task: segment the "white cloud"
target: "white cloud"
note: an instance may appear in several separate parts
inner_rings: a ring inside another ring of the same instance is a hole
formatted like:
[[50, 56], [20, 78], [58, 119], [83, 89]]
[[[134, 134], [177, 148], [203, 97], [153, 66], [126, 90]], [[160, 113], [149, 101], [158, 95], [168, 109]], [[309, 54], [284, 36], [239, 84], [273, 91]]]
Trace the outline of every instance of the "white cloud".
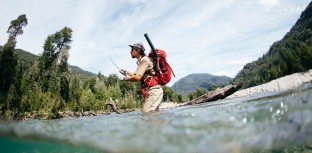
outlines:
[[279, 1], [280, 0], [259, 0], [260, 5], [267, 8], [273, 7], [277, 5]]
[[[168, 60], [177, 76], [169, 85], [181, 78], [191, 73], [201, 73], [224, 74], [234, 77], [239, 70], [247, 63], [257, 59], [264, 54], [272, 43], [282, 38], [299, 17], [300, 13], [308, 4], [308, 0], [297, 1], [289, 0], [260, 0], [256, 1], [244, 0], [228, 0], [220, 1], [206, 0], [180, 1], [160, 0], [156, 1], [134, 0], [109, 0], [105, 1], [97, 0], [90, 1], [76, 0], [47, 0], [43, 2], [36, 0], [21, 1], [17, 0], [0, 0], [0, 26], [0, 44], [4, 44], [7, 38], [6, 29], [9, 25], [10, 21], [25, 13], [29, 20], [29, 24], [24, 29], [24, 34], [18, 37], [17, 47], [37, 54], [41, 53], [43, 44], [48, 35], [52, 34], [66, 26], [73, 28], [73, 42], [71, 46], [69, 61], [71, 65], [76, 65], [86, 70], [96, 73], [100, 71], [105, 75], [118, 72], [107, 56], [110, 54], [119, 67], [134, 71], [135, 67], [135, 59], [130, 58], [128, 44], [141, 41], [149, 51], [149, 47], [144, 37], [143, 33], [148, 33], [156, 47], [166, 50], [168, 55]], [[113, 47], [123, 47], [112, 51]], [[266, 9], [270, 9], [269, 14]]]

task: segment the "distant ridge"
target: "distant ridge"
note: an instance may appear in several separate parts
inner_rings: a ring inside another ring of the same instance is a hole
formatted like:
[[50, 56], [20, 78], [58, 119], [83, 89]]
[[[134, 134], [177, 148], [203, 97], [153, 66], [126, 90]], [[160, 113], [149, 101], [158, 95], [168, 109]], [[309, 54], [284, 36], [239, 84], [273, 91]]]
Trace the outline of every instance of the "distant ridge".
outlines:
[[[18, 57], [19, 61], [21, 61], [26, 64], [23, 65], [30, 66], [36, 61], [39, 59], [39, 56], [23, 50], [21, 49], [17, 49], [15, 50]], [[92, 77], [97, 75], [93, 73], [82, 69], [77, 66], [69, 65], [69, 67], [71, 70], [72, 74], [77, 75], [83, 80]], [[0, 47], [1, 49], [1, 45]]]
[[232, 79], [232, 78], [225, 76], [218, 76], [212, 75], [208, 73], [196, 73], [194, 74], [190, 74], [187, 76], [183, 78], [182, 78], [173, 84], [171, 88], [176, 92], [185, 95], [196, 90], [198, 88], [202, 88], [208, 91], [212, 85], [225, 85], [229, 84]]

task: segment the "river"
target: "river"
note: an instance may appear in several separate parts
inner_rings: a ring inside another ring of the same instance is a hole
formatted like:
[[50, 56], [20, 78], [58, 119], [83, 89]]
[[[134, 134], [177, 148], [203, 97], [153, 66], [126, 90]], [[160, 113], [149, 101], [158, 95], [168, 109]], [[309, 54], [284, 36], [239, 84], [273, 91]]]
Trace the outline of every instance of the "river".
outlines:
[[298, 88], [292, 90], [281, 92], [269, 92], [245, 96], [246, 97], [220, 100], [213, 102], [196, 105], [164, 109], [157, 113], [143, 114], [139, 112], [135, 112], [120, 114], [102, 115], [93, 117], [67, 118], [51, 120], [3, 121], [0, 122], [0, 152], [42, 152], [46, 153], [51, 152], [153, 152], [157, 153], [204, 152], [218, 152], [222, 153], [235, 152], [304, 152], [302, 151], [312, 152], [312, 84], [308, 83]]

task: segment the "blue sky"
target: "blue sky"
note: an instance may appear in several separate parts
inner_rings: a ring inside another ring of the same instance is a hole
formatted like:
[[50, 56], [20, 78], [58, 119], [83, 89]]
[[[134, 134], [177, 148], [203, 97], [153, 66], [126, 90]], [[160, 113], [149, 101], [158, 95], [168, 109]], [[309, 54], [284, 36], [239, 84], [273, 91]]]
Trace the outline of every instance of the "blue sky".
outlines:
[[128, 45], [137, 42], [142, 42], [147, 50], [151, 50], [143, 35], [148, 33], [156, 48], [160, 48], [167, 51], [168, 60], [177, 77], [169, 83], [170, 87], [175, 81], [192, 73], [208, 73], [216, 75], [225, 75], [233, 77], [242, 69], [244, 65], [257, 59], [267, 52], [272, 43], [281, 39], [295, 23], [310, 1], [306, 0], [226, 0], [219, 1], [213, 0], [107, 0], [42, 0], [0, 0], [0, 45], [5, 44], [8, 36], [6, 32], [10, 22], [22, 14], [26, 14], [29, 23], [24, 29], [24, 34], [18, 37], [17, 47], [38, 55], [43, 51], [43, 44], [47, 37], [66, 26], [73, 29], [73, 40], [70, 51], [69, 63], [91, 72], [96, 73], [100, 72], [106, 75], [119, 72], [109, 60], [108, 55], [112, 57], [118, 66], [133, 72], [136, 67], [135, 60], [130, 57]]

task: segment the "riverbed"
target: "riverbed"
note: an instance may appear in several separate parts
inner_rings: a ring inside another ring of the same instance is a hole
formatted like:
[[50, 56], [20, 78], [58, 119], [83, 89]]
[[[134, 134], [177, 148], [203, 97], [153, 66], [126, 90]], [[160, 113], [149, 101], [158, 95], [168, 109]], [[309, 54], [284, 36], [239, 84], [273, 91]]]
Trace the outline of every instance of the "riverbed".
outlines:
[[227, 99], [202, 104], [163, 109], [159, 112], [155, 113], [143, 114], [139, 112], [134, 112], [121, 114], [101, 115], [92, 117], [66, 118], [54, 120], [41, 120], [13, 121], [9, 122], [5, 121], [0, 121], [0, 140], [1, 152], [112, 152], [155, 152], [159, 153], [202, 152], [218, 152], [223, 153], [234, 152], [292, 152], [296, 151], [301, 152], [305, 151], [312, 152], [312, 84], [307, 83], [297, 88], [281, 92], [275, 92], [273, 91], [255, 94], [237, 98]]

